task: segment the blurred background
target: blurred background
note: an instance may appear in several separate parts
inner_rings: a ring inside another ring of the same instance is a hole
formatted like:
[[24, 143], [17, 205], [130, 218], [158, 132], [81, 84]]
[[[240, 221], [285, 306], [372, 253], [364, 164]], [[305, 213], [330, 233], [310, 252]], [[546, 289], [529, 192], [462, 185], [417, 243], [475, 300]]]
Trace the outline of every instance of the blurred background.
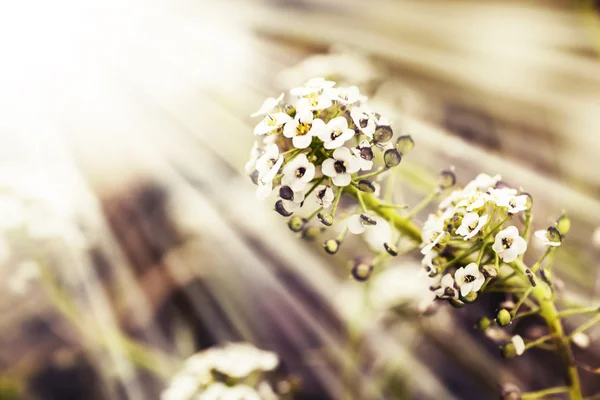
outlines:
[[[370, 97], [373, 108], [389, 115], [396, 129], [412, 135], [417, 145], [398, 170], [396, 199], [413, 204], [433, 187], [438, 171], [453, 166], [461, 184], [481, 173], [500, 173], [507, 182], [534, 195], [535, 229], [543, 229], [565, 209], [573, 222], [571, 232], [556, 261], [557, 273], [564, 282], [568, 301], [589, 306], [600, 301], [600, 238], [593, 235], [600, 222], [600, 3], [593, 1], [216, 0], [42, 1], [0, 2], [0, 319], [0, 399], [156, 399], [185, 359], [201, 350], [230, 341], [248, 341], [279, 354], [284, 373], [300, 382], [296, 399], [495, 399], [499, 384], [510, 380], [529, 390], [562, 384], [559, 364], [553, 353], [536, 350], [514, 360], [502, 360], [496, 343], [471, 328], [480, 315], [493, 315], [493, 300], [457, 311], [443, 306], [434, 317], [419, 317], [413, 307], [423, 293], [418, 255], [399, 258], [372, 279], [369, 306], [363, 306], [364, 287], [348, 278], [347, 259], [366, 250], [365, 245], [346, 246], [335, 257], [324, 255], [319, 242], [298, 240], [267, 202], [259, 201], [244, 169], [254, 139], [252, 114], [264, 100], [317, 75], [357, 86]], [[600, 341], [575, 354], [591, 366], [600, 367]], [[599, 376], [583, 371], [586, 394], [600, 391]], [[516, 332], [531, 328], [517, 324]]]

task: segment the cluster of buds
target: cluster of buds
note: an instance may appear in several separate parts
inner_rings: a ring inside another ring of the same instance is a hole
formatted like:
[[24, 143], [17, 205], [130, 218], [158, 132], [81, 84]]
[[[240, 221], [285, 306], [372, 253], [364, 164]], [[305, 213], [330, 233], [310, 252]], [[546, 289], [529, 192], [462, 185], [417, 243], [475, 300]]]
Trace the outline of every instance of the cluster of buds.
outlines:
[[[246, 168], [257, 188], [257, 196], [264, 199], [273, 194], [277, 196], [273, 208], [281, 215], [289, 219], [287, 224], [291, 230], [302, 234], [304, 238], [313, 239], [326, 229], [343, 222], [341, 232], [323, 243], [325, 251], [330, 254], [336, 253], [348, 233], [361, 234], [378, 223], [365, 204], [365, 196], [379, 196], [380, 189], [376, 179], [400, 163], [402, 156], [412, 149], [414, 143], [409, 135], [394, 137], [394, 132], [387, 118], [371, 110], [367, 104], [367, 98], [361, 94], [357, 87], [335, 87], [335, 83], [321, 78], [313, 78], [301, 87], [291, 89], [286, 103], [283, 95], [266, 100], [260, 110], [252, 115], [263, 117], [254, 130], [257, 140], [251, 152], [251, 160], [247, 163]], [[343, 194], [353, 197], [355, 207], [342, 215], [337, 208]], [[395, 250], [393, 242], [385, 245], [392, 254]], [[358, 266], [362, 276], [368, 275], [368, 269]]]
[[261, 400], [274, 400], [286, 398], [289, 394], [289, 385], [287, 381], [274, 382], [270, 374], [278, 368], [279, 358], [275, 353], [261, 350], [248, 343], [231, 343], [221, 347], [215, 347], [195, 354], [186, 360], [182, 369], [174, 376], [161, 396], [161, 400], [189, 400], [198, 399], [207, 400], [236, 399]]

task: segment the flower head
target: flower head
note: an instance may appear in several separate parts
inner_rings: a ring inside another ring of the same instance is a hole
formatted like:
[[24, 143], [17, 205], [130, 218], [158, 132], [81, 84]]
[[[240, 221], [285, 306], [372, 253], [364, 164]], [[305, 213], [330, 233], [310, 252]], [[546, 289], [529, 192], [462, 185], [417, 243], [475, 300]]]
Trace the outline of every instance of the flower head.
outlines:
[[536, 238], [540, 240], [543, 245], [547, 246], [556, 247], [560, 246], [562, 242], [562, 238], [558, 230], [554, 227], [550, 227], [546, 230], [539, 230], [535, 232]]
[[356, 107], [351, 110], [350, 115], [354, 124], [360, 132], [372, 139], [377, 125], [376, 117], [372, 112], [365, 107]]
[[264, 154], [259, 157], [255, 163], [255, 167], [259, 174], [258, 178], [264, 183], [272, 182], [282, 165], [284, 160], [283, 156], [279, 155], [279, 147], [275, 144], [270, 144], [265, 147]]
[[255, 126], [254, 131], [254, 135], [264, 135], [274, 131], [292, 119], [288, 114], [281, 112], [277, 112], [275, 113], [267, 114], [260, 123]]
[[466, 296], [472, 292], [477, 292], [482, 286], [485, 281], [485, 277], [480, 271], [478, 265], [475, 263], [469, 263], [466, 267], [460, 268], [455, 272], [454, 278], [458, 287], [460, 291], [461, 296]]
[[284, 136], [288, 138], [292, 138], [292, 140], [294, 147], [303, 149], [308, 147], [311, 143], [313, 136], [316, 136], [324, 127], [324, 122], [320, 119], [314, 119], [312, 111], [306, 110], [299, 110], [294, 118], [285, 124], [283, 131]]
[[349, 140], [354, 136], [355, 132], [348, 127], [348, 122], [345, 117], [336, 117], [329, 121], [326, 126], [323, 127], [318, 134], [320, 139], [324, 142], [325, 149], [337, 149], [344, 145], [345, 142]]
[[371, 146], [369, 142], [364, 140], [357, 146], [351, 150], [358, 159], [360, 163], [360, 169], [364, 171], [368, 171], [372, 169], [373, 165], [373, 152]]
[[315, 174], [315, 166], [309, 162], [305, 154], [299, 154], [285, 165], [283, 169], [284, 175], [282, 179], [282, 184], [290, 187], [295, 192], [299, 191], [305, 188], [308, 183], [312, 180]]
[[440, 282], [440, 287], [434, 291], [437, 296], [441, 298], [451, 298], [458, 299], [458, 292], [455, 286], [455, 281], [451, 274], [445, 274], [442, 278]]
[[281, 102], [284, 96], [284, 93], [281, 93], [279, 97], [275, 98], [270, 97], [265, 100], [259, 110], [251, 115], [251, 117], [255, 117], [271, 113], [275, 111], [277, 107]]
[[325, 208], [329, 208], [332, 204], [335, 196], [333, 190], [330, 186], [320, 185], [315, 190], [316, 194], [317, 202]]
[[518, 230], [515, 226], [511, 226], [497, 233], [492, 248], [504, 262], [511, 262], [517, 259], [518, 256], [526, 251], [527, 247], [527, 242], [519, 234]]
[[481, 230], [486, 224], [488, 220], [488, 214], [480, 217], [477, 213], [471, 212], [464, 215], [461, 225], [456, 229], [456, 234], [463, 236], [465, 241], [466, 240], [470, 239], [480, 232]]

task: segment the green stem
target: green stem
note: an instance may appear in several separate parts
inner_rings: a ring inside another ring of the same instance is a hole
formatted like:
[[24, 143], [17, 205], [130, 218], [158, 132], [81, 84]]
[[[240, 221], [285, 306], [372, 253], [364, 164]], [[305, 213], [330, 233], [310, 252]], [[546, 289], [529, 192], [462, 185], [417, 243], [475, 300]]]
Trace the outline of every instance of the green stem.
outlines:
[[[395, 211], [395, 210], [385, 207], [380, 207], [381, 201], [369, 193], [362, 192], [362, 199], [366, 207], [392, 223], [396, 230], [413, 240], [421, 243], [421, 233], [418, 227]], [[343, 191], [348, 194], [357, 199], [358, 197], [358, 189], [350, 185], [344, 188]]]
[[559, 387], [550, 388], [534, 392], [524, 393], [521, 398], [523, 400], [529, 400], [540, 399], [545, 397], [549, 395], [555, 394], [564, 393], [569, 391], [569, 387], [563, 386]]
[[440, 192], [438, 188], [436, 188], [436, 189], [418, 203], [408, 214], [404, 216], [405, 218], [410, 220], [411, 219], [419, 212], [429, 204]]
[[[554, 339], [557, 349], [558, 354], [566, 366], [565, 377], [568, 385], [567, 392], [570, 400], [582, 400], [581, 386], [577, 369], [575, 365], [573, 356], [568, 337], [566, 336], [560, 319], [552, 297], [552, 292], [550, 288], [545, 282], [539, 281], [537, 285], [531, 289], [531, 296], [536, 299], [540, 307], [540, 315], [545, 320], [550, 332]], [[522, 261], [517, 259], [509, 264], [522, 275], [525, 280], [527, 280], [526, 275], [528, 268]]]
[[558, 313], [559, 318], [562, 318], [574, 315], [592, 313], [600, 312], [600, 308], [597, 306], [593, 306], [595, 307], [591, 307], [575, 308], [566, 310]]

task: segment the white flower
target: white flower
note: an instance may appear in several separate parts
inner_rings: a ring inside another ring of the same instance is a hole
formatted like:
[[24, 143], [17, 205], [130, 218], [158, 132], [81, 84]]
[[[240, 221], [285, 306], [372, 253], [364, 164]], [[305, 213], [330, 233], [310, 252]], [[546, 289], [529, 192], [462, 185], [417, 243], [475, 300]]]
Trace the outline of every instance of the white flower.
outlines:
[[259, 179], [264, 183], [272, 182], [282, 165], [284, 161], [283, 156], [279, 155], [279, 147], [275, 144], [270, 144], [266, 146], [264, 154], [257, 159], [255, 166], [256, 170], [259, 172]]
[[294, 212], [300, 209], [302, 206], [305, 199], [305, 193], [302, 191], [298, 191], [293, 193], [293, 197], [292, 200], [282, 200], [284, 207], [285, 210], [289, 212]]
[[373, 217], [366, 214], [356, 214], [351, 216], [348, 220], [348, 228], [351, 233], [356, 234], [362, 234], [367, 228], [372, 226], [376, 226], [377, 222], [373, 218]]
[[463, 198], [464, 194], [463, 192], [459, 190], [455, 190], [441, 202], [440, 201], [439, 208], [440, 210], [444, 210], [450, 207], [455, 205]]
[[283, 169], [284, 177], [283, 175], [282, 184], [290, 187], [295, 192], [300, 191], [305, 188], [307, 184], [312, 180], [315, 174], [315, 166], [309, 162], [305, 154], [299, 154], [285, 165]]
[[443, 298], [458, 298], [458, 293], [455, 287], [455, 282], [451, 274], [447, 274], [442, 277], [440, 284], [440, 288], [436, 289], [434, 292], [438, 297]]
[[425, 245], [421, 251], [422, 254], [426, 254], [430, 252], [441, 240], [444, 236], [446, 232], [444, 230], [444, 220], [439, 218], [432, 214], [431, 213], [426, 221], [425, 221], [422, 232], [422, 240]]
[[317, 201], [319, 204], [325, 208], [329, 208], [332, 204], [335, 196], [333, 190], [330, 186], [323, 185], [319, 185], [315, 190]]
[[377, 125], [376, 119], [374, 115], [371, 111], [364, 107], [356, 107], [351, 110], [350, 114], [353, 121], [356, 127], [364, 134], [372, 139]]
[[368, 171], [372, 169], [373, 165], [373, 152], [370, 143], [364, 139], [356, 148], [352, 148], [352, 151], [358, 159], [360, 163], [360, 168], [364, 171]]
[[580, 348], [585, 349], [589, 347], [591, 343], [590, 337], [586, 334], [583, 332], [576, 332], [571, 338], [572, 343], [576, 345], [576, 346]]
[[250, 160], [246, 163], [245, 168], [246, 173], [251, 173], [255, 168], [256, 162], [264, 153], [264, 149], [263, 149], [259, 146], [258, 142], [255, 142], [251, 150], [250, 155]]
[[317, 135], [324, 128], [325, 124], [321, 119], [313, 120], [313, 113], [308, 110], [299, 110], [296, 114], [295, 118], [285, 124], [283, 132], [284, 136], [288, 138], [292, 138], [292, 140], [294, 147], [303, 149], [308, 147], [311, 143], [313, 137]]
[[327, 109], [332, 105], [332, 101], [330, 95], [326, 94], [311, 93], [306, 95], [298, 100], [296, 107], [297, 112], [306, 111], [313, 111]]
[[273, 131], [292, 119], [288, 114], [281, 112], [271, 114], [267, 114], [264, 118], [254, 129], [254, 135], [264, 135]]
[[346, 105], [350, 105], [355, 103], [361, 100], [363, 96], [361, 96], [359, 90], [356, 86], [352, 86], [347, 88], [343, 88], [331, 89], [329, 92], [332, 99]]
[[423, 268], [428, 275], [432, 274], [433, 273], [437, 273], [437, 267], [434, 265], [433, 260], [439, 256], [438, 252], [434, 250], [433, 250], [424, 255], [424, 256], [421, 262]]
[[472, 213], [468, 213], [463, 217], [461, 225], [457, 228], [456, 233], [459, 235], [464, 236], [464, 240], [467, 240], [475, 236], [486, 224], [488, 220], [488, 215], [480, 216], [476, 213], [470, 212]]
[[365, 232], [362, 238], [366, 242], [370, 249], [376, 252], [381, 250], [384, 246], [385, 243], [390, 244], [394, 244], [395, 242], [392, 229], [388, 221], [378, 216], [372, 216], [372, 219], [377, 223]]
[[515, 214], [521, 211], [527, 210], [528, 196], [526, 195], [517, 195], [517, 190], [515, 189], [504, 187], [505, 188], [495, 189], [493, 188], [489, 189], [490, 199], [499, 207], [506, 207], [509, 213]]
[[256, 190], [256, 195], [260, 200], [264, 200], [270, 195], [273, 190], [273, 186], [272, 181], [266, 182], [268, 183], [263, 183], [262, 181], [258, 181], [257, 184], [258, 186]]
[[475, 263], [470, 263], [465, 267], [457, 269], [454, 278], [462, 296], [465, 296], [472, 292], [477, 292], [482, 286], [485, 281], [485, 277], [483, 275], [480, 271], [478, 265]]
[[511, 226], [499, 232], [495, 237], [495, 241], [492, 248], [504, 262], [513, 262], [521, 254], [525, 252], [527, 248], [527, 242], [519, 234], [518, 230], [515, 226]]
[[321, 130], [318, 137], [324, 142], [325, 149], [334, 149], [339, 148], [344, 145], [344, 143], [353, 137], [356, 132], [348, 127], [348, 121], [343, 116], [337, 117], [329, 121], [325, 127]]
[[274, 98], [270, 97], [265, 100], [259, 110], [251, 115], [251, 117], [254, 117], [267, 114], [272, 113], [280, 103], [284, 97], [284, 93], [281, 93], [279, 97], [278, 98]]
[[326, 89], [332, 88], [335, 84], [335, 82], [326, 80], [321, 77], [316, 77], [318, 78], [313, 78], [308, 81], [301, 87], [294, 88], [290, 90], [290, 94], [297, 96], [305, 96], [314, 93], [319, 93]]
[[462, 198], [456, 205], [457, 208], [466, 208], [466, 210], [470, 212], [484, 207], [489, 197], [487, 193], [476, 191], [475, 192], [463, 193], [464, 196]]
[[543, 245], [549, 246], [556, 247], [561, 245], [560, 237], [559, 236], [555, 239], [559, 239], [558, 241], [554, 240], [550, 237], [549, 232], [548, 230], [539, 230], [535, 232], [535, 236], [540, 240]]
[[473, 180], [466, 185], [463, 189], [465, 193], [471, 192], [479, 190], [480, 191], [486, 191], [490, 188], [495, 186], [501, 178], [499, 174], [492, 177], [484, 173], [481, 173]]
[[520, 335], [516, 335], [511, 338], [511, 341], [514, 346], [516, 355], [519, 356], [523, 354], [525, 350], [525, 344], [523, 339]]
[[351, 154], [349, 148], [343, 147], [335, 150], [333, 154], [333, 158], [330, 158], [324, 161], [322, 165], [322, 171], [324, 175], [331, 177], [334, 184], [339, 187], [343, 187], [349, 185], [351, 181], [351, 174], [357, 172], [360, 168], [360, 163], [358, 159]]

